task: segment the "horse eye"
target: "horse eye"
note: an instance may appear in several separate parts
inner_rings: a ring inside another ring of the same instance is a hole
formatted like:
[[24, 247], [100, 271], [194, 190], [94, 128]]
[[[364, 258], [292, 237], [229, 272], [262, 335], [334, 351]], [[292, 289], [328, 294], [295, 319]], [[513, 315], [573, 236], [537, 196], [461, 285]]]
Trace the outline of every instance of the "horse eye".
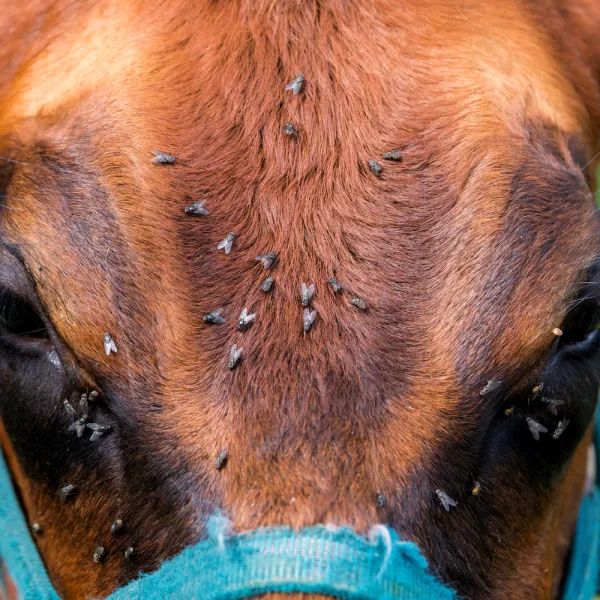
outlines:
[[7, 340], [22, 344], [32, 341], [49, 340], [50, 336], [46, 325], [43, 319], [34, 306], [25, 299], [7, 290], [0, 288], [0, 334], [5, 342]]

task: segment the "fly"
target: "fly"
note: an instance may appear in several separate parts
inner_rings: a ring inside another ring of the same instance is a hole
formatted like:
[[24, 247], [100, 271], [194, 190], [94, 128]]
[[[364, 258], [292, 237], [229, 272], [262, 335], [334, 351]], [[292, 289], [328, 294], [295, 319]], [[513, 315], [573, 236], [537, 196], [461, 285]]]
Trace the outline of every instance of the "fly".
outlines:
[[112, 534], [116, 534], [120, 532], [123, 528], [123, 523], [122, 519], [116, 519], [112, 524], [110, 530]]
[[332, 278], [329, 278], [328, 282], [330, 285], [334, 294], [338, 294], [343, 288], [343, 285], [334, 277], [330, 277]]
[[297, 137], [298, 133], [298, 132], [295, 128], [291, 123], [287, 123], [282, 127], [282, 131], [286, 136], [291, 137]]
[[360, 298], [353, 298], [350, 303], [362, 311], [366, 311], [368, 307], [367, 303], [362, 299]]
[[233, 241], [235, 237], [235, 233], [231, 232], [226, 236], [226, 238], [219, 243], [217, 247], [219, 250], [223, 249], [226, 255], [227, 254], [228, 255], [231, 251], [233, 243]]
[[304, 83], [305, 79], [303, 75], [304, 74], [300, 74], [285, 86], [285, 91], [292, 91], [295, 96], [302, 90]]
[[217, 455], [214, 465], [217, 470], [221, 470], [225, 466], [228, 459], [229, 454], [227, 450], [224, 450]]
[[304, 282], [301, 282], [301, 292], [300, 299], [302, 307], [307, 307], [311, 301], [315, 290], [314, 284], [311, 284], [308, 288]]
[[60, 500], [64, 502], [68, 497], [74, 494], [75, 490], [75, 486], [72, 484], [67, 484], [59, 489], [57, 493], [58, 496]]
[[310, 311], [309, 308], [305, 308], [303, 315], [303, 330], [305, 334], [310, 330], [314, 323], [317, 315], [317, 311], [315, 310]]
[[555, 416], [559, 415], [558, 414], [557, 407], [565, 404], [565, 402], [561, 400], [548, 398], [542, 396], [541, 401], [548, 406], [549, 411]]
[[553, 439], [558, 439], [566, 429], [570, 422], [571, 421], [567, 419], [563, 421], [559, 421], [556, 429], [552, 435]]
[[401, 161], [401, 155], [399, 151], [396, 150], [383, 153], [383, 159], [386, 160], [398, 162]]
[[43, 533], [43, 529], [42, 528], [38, 522], [34, 522], [33, 524], [32, 522], [31, 528], [34, 533], [39, 535]]
[[241, 313], [238, 320], [237, 325], [238, 329], [245, 330], [255, 318], [255, 314], [249, 314], [247, 308], [244, 308]]
[[176, 157], [172, 155], [156, 150], [152, 150], [152, 154], [155, 155], [151, 162], [158, 164], [172, 164], [176, 162]]
[[276, 260], [277, 256], [275, 252], [270, 252], [263, 255], [256, 256], [256, 260], [261, 262], [262, 266], [266, 270], [270, 268]]
[[488, 380], [486, 384], [480, 392], [480, 396], [484, 396], [494, 391], [499, 388], [502, 384], [502, 381], [490, 380]]
[[184, 212], [187, 214], [196, 215], [208, 215], [209, 211], [203, 207], [206, 201], [207, 200], [200, 200], [184, 208]]
[[535, 440], [540, 440], [540, 433], [547, 433], [548, 429], [530, 417], [526, 417], [526, 421], [530, 431]]
[[106, 424], [91, 423], [87, 423], [86, 426], [88, 428], [93, 432], [90, 437], [90, 441], [93, 442], [100, 438], [106, 433], [110, 432], [112, 428], [111, 425]]
[[457, 502], [451, 498], [443, 490], [436, 490], [436, 494], [442, 505], [445, 510], [449, 512], [451, 506], [455, 507], [457, 506]]
[[382, 170], [382, 166], [376, 161], [372, 159], [368, 161], [369, 168], [372, 174], [378, 177], [380, 176]]
[[95, 549], [93, 556], [93, 562], [96, 563], [100, 563], [103, 559], [105, 554], [105, 550], [104, 547], [100, 546]]
[[[69, 404], [71, 410], [75, 410], [75, 415], [76, 419], [68, 428], [69, 432], [75, 431], [78, 438], [81, 438], [85, 430], [89, 416], [88, 403], [88, 396], [84, 392], [81, 396], [77, 410], [73, 409], [72, 405]], [[66, 403], [64, 407], [68, 407]]]
[[474, 481], [474, 485], [471, 491], [472, 495], [476, 496], [477, 495], [479, 494], [481, 490], [481, 486], [479, 482], [478, 481]]
[[203, 316], [203, 321], [209, 324], [221, 324], [225, 323], [225, 319], [221, 315], [223, 308], [218, 308], [208, 313]]
[[243, 350], [243, 348], [239, 348], [234, 344], [231, 349], [227, 365], [230, 370], [235, 369], [238, 365], [240, 361]]
[[259, 285], [259, 289], [260, 289], [265, 292], [269, 292], [275, 280], [271, 277], [267, 277], [269, 278], [266, 278], [264, 282], [263, 282]]
[[112, 352], [116, 354], [118, 350], [115, 342], [109, 333], [105, 333], [103, 337], [104, 347], [105, 352], [108, 357]]
[[65, 399], [63, 403], [63, 405], [66, 411], [68, 416], [74, 418], [76, 417], [77, 413], [75, 409], [70, 402], [66, 399]]

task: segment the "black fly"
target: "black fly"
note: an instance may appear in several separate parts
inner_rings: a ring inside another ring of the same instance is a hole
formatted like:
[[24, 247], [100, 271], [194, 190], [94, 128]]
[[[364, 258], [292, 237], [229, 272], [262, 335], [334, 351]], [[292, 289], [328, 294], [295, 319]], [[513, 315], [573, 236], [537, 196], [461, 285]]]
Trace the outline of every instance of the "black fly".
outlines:
[[239, 348], [234, 344], [230, 350], [230, 354], [227, 365], [230, 370], [235, 369], [239, 363], [244, 348]]
[[401, 155], [399, 151], [396, 150], [383, 153], [383, 159], [386, 160], [398, 162], [401, 161]]
[[265, 292], [269, 292], [275, 280], [271, 277], [267, 277], [259, 286], [259, 290], [260, 289]]
[[77, 410], [76, 410], [65, 399], [64, 405], [69, 415], [77, 418], [69, 427], [68, 430], [70, 432], [75, 431], [78, 438], [81, 438], [85, 430], [87, 422], [89, 418], [88, 397], [84, 392], [81, 396]]
[[307, 307], [311, 301], [315, 290], [314, 284], [311, 284], [308, 288], [304, 282], [301, 282], [301, 291], [300, 300], [303, 307]]
[[540, 433], [547, 433], [547, 428], [536, 421], [530, 417], [526, 417], [526, 421], [530, 431], [535, 440], [540, 440]]
[[298, 132], [295, 128], [291, 123], [287, 123], [282, 127], [282, 131], [286, 136], [295, 138], [298, 134]]
[[153, 150], [152, 153], [154, 157], [151, 162], [158, 164], [172, 164], [176, 162], [176, 157], [172, 155], [156, 150]]
[[338, 294], [343, 288], [343, 285], [334, 277], [330, 277], [332, 278], [329, 278], [328, 282], [330, 285], [334, 294]]
[[222, 248], [227, 256], [231, 252], [233, 241], [235, 237], [235, 233], [231, 232], [218, 244], [217, 249], [221, 250]]
[[76, 487], [72, 484], [67, 484], [59, 489], [57, 493], [58, 496], [60, 500], [64, 502], [68, 497], [74, 494]]
[[214, 465], [217, 470], [221, 470], [225, 465], [228, 459], [229, 454], [227, 450], [224, 450], [217, 455]]
[[95, 549], [93, 556], [93, 562], [96, 563], [100, 563], [103, 559], [105, 554], [105, 550], [104, 547], [100, 546]]
[[442, 505], [445, 510], [449, 512], [451, 506], [455, 507], [457, 506], [457, 502], [451, 498], [443, 490], [436, 490], [436, 494]]
[[368, 161], [368, 163], [369, 167], [372, 174], [378, 177], [380, 176], [382, 170], [382, 166], [376, 161], [372, 159]]
[[109, 356], [112, 352], [116, 354], [117, 352], [117, 347], [113, 339], [109, 333], [105, 333], [103, 337], [104, 349], [107, 356]]
[[552, 415], [557, 416], [558, 414], [557, 407], [566, 403], [561, 400], [546, 397], [542, 397], [541, 400], [543, 403], [547, 405], [549, 410]]
[[353, 298], [350, 303], [362, 311], [366, 311], [368, 307], [367, 303], [362, 299], [360, 298]]
[[285, 87], [285, 91], [292, 91], [295, 96], [301, 91], [304, 84], [305, 79], [303, 75], [299, 74], [295, 79], [288, 83]]
[[567, 419], [563, 421], [559, 421], [556, 429], [552, 435], [553, 439], [558, 439], [566, 429], [570, 422], [571, 421]]
[[317, 315], [317, 311], [315, 310], [310, 311], [309, 308], [305, 308], [303, 315], [303, 330], [305, 334], [310, 330], [313, 325]]
[[106, 433], [110, 432], [112, 428], [111, 425], [106, 424], [91, 423], [87, 423], [86, 427], [93, 431], [89, 441], [94, 442]]
[[225, 319], [221, 315], [223, 308], [218, 308], [208, 313], [203, 316], [203, 321], [209, 324], [221, 324], [225, 323]]
[[261, 262], [262, 266], [266, 270], [270, 268], [276, 260], [277, 256], [275, 252], [270, 252], [263, 255], [256, 256], [256, 260]]
[[201, 200], [194, 203], [184, 208], [184, 212], [187, 214], [196, 215], [208, 215], [209, 211], [204, 208], [205, 200]]

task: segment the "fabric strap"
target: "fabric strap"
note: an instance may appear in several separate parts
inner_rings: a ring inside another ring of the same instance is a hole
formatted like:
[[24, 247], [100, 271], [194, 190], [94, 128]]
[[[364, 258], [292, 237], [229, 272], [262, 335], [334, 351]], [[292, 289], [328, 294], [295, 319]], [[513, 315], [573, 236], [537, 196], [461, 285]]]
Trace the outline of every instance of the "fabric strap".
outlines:
[[370, 539], [363, 538], [348, 528], [309, 527], [296, 532], [288, 528], [264, 528], [228, 538], [225, 533], [227, 520], [214, 516], [209, 525], [211, 537], [162, 565], [158, 572], [143, 576], [111, 595], [110, 600], [182, 598], [196, 598], [206, 600], [235, 600], [269, 592], [293, 592], [318, 593], [348, 600], [451, 600], [456, 598], [455, 592], [441, 583], [427, 571], [427, 563], [414, 543], [400, 541], [395, 532], [381, 525], [371, 530]]

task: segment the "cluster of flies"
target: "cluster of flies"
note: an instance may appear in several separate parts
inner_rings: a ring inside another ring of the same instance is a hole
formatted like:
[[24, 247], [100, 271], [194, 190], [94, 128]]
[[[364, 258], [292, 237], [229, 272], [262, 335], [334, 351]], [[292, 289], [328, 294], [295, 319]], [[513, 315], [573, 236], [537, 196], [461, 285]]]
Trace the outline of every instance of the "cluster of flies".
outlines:
[[[553, 416], [558, 416], [558, 407], [566, 404], [563, 400], [551, 398], [543, 395], [544, 391], [544, 383], [540, 382], [532, 388], [532, 399], [541, 401]], [[548, 433], [548, 428], [529, 416], [525, 416], [525, 421], [535, 441], [540, 440], [540, 434]], [[451, 507], [456, 507], [458, 503], [442, 490], [436, 490], [436, 494], [445, 511], [449, 511]], [[484, 387], [480, 390], [480, 396], [486, 396], [498, 390], [502, 385], [502, 381], [498, 380], [488, 380]], [[569, 419], [564, 418], [559, 420], [551, 438], [558, 440], [569, 424]], [[478, 495], [481, 490], [481, 486], [479, 482], [475, 481], [472, 490], [472, 495]], [[504, 414], [508, 416], [512, 415], [514, 411], [514, 407], [505, 408]], [[555, 328], [552, 333], [559, 338], [563, 333], [560, 328]]]
[[[93, 430], [91, 441], [96, 440], [109, 430], [111, 426], [88, 423], [87, 404], [87, 397], [84, 403], [83, 396], [78, 411], [65, 400], [65, 406], [71, 415], [76, 419], [69, 429], [76, 432], [78, 437], [82, 436], [86, 427]], [[302, 322], [304, 336], [312, 329], [317, 317], [317, 311], [312, 306], [312, 301], [315, 291], [315, 285], [302, 282], [300, 288], [300, 303], [303, 309]], [[238, 317], [237, 328], [241, 331], [247, 330], [257, 316], [244, 307]], [[189, 215], [206, 216], [210, 213], [205, 206], [206, 200], [202, 199], [185, 207], [184, 212]], [[177, 160], [176, 156], [154, 149], [152, 163], [160, 165], [173, 165]], [[227, 362], [228, 369], [233, 370], [240, 364], [243, 348], [234, 344], [230, 350]], [[211, 326], [226, 323], [220, 307], [203, 316], [203, 321]], [[300, 74], [285, 86], [285, 91], [291, 91], [295, 96], [301, 93], [305, 85], [305, 76]], [[235, 232], [229, 232], [217, 246], [217, 250], [223, 250], [226, 255], [231, 254], [236, 236]], [[277, 254], [273, 251], [255, 257], [261, 264], [264, 270], [269, 270], [277, 260]], [[104, 352], [108, 356], [119, 351], [110, 333], [106, 332], [103, 337]], [[334, 295], [338, 295], [347, 288], [334, 277], [331, 277], [328, 282]], [[292, 123], [287, 123], [281, 128], [284, 135], [296, 139], [299, 131]], [[275, 282], [274, 277], [268, 276], [258, 285], [259, 289], [266, 293], [270, 292]], [[379, 177], [383, 169], [380, 163], [372, 159], [367, 162], [373, 176]], [[402, 160], [400, 151], [394, 150], [383, 154], [383, 160], [398, 162]], [[362, 312], [369, 308], [366, 301], [358, 297], [352, 297], [350, 303]], [[225, 450], [218, 455], [215, 461], [215, 467], [219, 470], [225, 466], [229, 453]], [[94, 562], [101, 562], [105, 548], [99, 547], [94, 555]], [[382, 494], [377, 503], [382, 506], [386, 499]], [[65, 493], [70, 496], [73, 489]]]
[[90, 441], [93, 442], [99, 439], [111, 430], [110, 424], [105, 424], [90, 422], [89, 403], [94, 402], [98, 396], [98, 391], [93, 391], [88, 394], [84, 392], [81, 396], [77, 407], [73, 406], [68, 400], [64, 400], [63, 405], [68, 417], [74, 419], [68, 428], [68, 432], [74, 432], [78, 438], [81, 438], [86, 430], [91, 430]]
[[[90, 403], [94, 403], [99, 398], [99, 393], [94, 390], [82, 394], [76, 407], [67, 400], [63, 400], [63, 405], [68, 417], [73, 420], [68, 427], [68, 432], [76, 434], [77, 438], [82, 438], [86, 430], [91, 430], [89, 441], [94, 442], [112, 430], [110, 425], [90, 422]], [[67, 484], [58, 489], [57, 496], [61, 502], [65, 502], [70, 498], [76, 495], [78, 489], [72, 484]], [[92, 558], [94, 563], [99, 563], [104, 560], [106, 553], [104, 546], [97, 546], [94, 551]], [[124, 526], [122, 519], [115, 519], [110, 528], [111, 534], [116, 535], [122, 532]], [[34, 534], [39, 535], [43, 534], [43, 529], [39, 522], [34, 522], [30, 525]], [[134, 549], [131, 545], [124, 552], [124, 557], [129, 560], [134, 554]]]
[[[300, 288], [300, 302], [303, 309], [302, 322], [304, 336], [312, 329], [317, 317], [317, 312], [311, 305], [313, 296], [315, 292], [315, 285], [302, 282]], [[255, 319], [257, 315], [250, 312], [248, 308], [244, 307], [238, 318], [237, 327], [241, 332], [247, 330]], [[233, 371], [241, 362], [243, 348], [235, 344], [230, 349], [226, 366]], [[205, 206], [206, 200], [202, 199], [185, 207], [184, 212], [189, 215], [206, 216], [210, 213]], [[225, 323], [225, 318], [222, 313], [223, 308], [218, 308], [202, 316], [204, 322], [211, 325], [217, 325]], [[305, 86], [305, 76], [300, 74], [285, 86], [285, 91], [290, 91], [294, 95], [300, 94]], [[152, 162], [162, 165], [173, 165], [178, 158], [170, 154], [154, 150]], [[223, 250], [226, 255], [231, 254], [236, 236], [235, 232], [230, 232], [217, 245], [217, 250]], [[255, 258], [262, 264], [264, 270], [270, 269], [277, 260], [277, 254], [271, 251]], [[117, 352], [117, 347], [110, 334], [106, 333], [104, 337], [104, 348], [107, 355]], [[274, 277], [268, 276], [258, 285], [259, 289], [266, 293], [270, 292], [275, 282]], [[292, 123], [286, 123], [281, 130], [288, 137], [294, 138], [298, 137], [298, 130]], [[339, 294], [345, 287], [332, 276], [328, 281], [334, 294]], [[366, 302], [361, 298], [353, 297], [350, 303], [360, 310], [366, 311], [368, 307]], [[384, 160], [400, 162], [401, 158], [399, 151], [391, 151], [383, 154]], [[382, 170], [381, 164], [371, 159], [368, 163], [371, 172], [378, 177]]]
[[[61, 488], [58, 493], [59, 499], [64, 502], [71, 496], [75, 494], [75, 486], [69, 484]], [[95, 563], [102, 563], [107, 553], [104, 546], [97, 546], [94, 550], [92, 560]], [[110, 533], [114, 536], [121, 534], [124, 528], [124, 524], [122, 519], [118, 518], [110, 525]], [[133, 545], [126, 548], [123, 554], [126, 559], [131, 559], [135, 552]], [[39, 534], [44, 533], [39, 523], [36, 522], [32, 524], [32, 529], [34, 533]]]
[[[107, 552], [104, 546], [99, 546], [95, 548], [92, 559], [94, 563], [99, 563], [103, 562], [106, 556]], [[110, 533], [114, 536], [120, 535], [125, 527], [122, 519], [118, 518], [110, 525]], [[124, 552], [123, 555], [128, 561], [135, 554], [135, 550], [133, 546], [129, 546]]]

